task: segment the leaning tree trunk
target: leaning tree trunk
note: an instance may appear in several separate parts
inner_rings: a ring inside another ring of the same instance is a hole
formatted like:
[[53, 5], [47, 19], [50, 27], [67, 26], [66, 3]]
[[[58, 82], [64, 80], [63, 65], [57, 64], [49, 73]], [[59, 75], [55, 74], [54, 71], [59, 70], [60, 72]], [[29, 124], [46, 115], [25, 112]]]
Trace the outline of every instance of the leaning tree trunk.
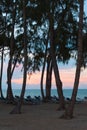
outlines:
[[49, 26], [50, 36], [50, 52], [52, 60], [52, 64], [54, 71], [55, 80], [56, 82], [57, 90], [59, 98], [59, 104], [60, 104], [58, 109], [61, 110], [61, 109], [65, 109], [65, 103], [63, 93], [62, 87], [62, 83], [60, 79], [59, 71], [58, 66], [56, 61], [56, 57], [54, 49], [54, 27], [53, 22], [54, 24], [52, 17], [51, 16], [51, 12], [49, 15], [49, 22], [50, 26], [49, 24], [50, 28]]
[[27, 72], [27, 59], [28, 61], [27, 57], [28, 59], [27, 54], [27, 37], [26, 33], [27, 35], [26, 21], [26, 9], [25, 11], [26, 7], [25, 0], [23, 0], [23, 13], [24, 27], [24, 68], [23, 81], [22, 89], [21, 93], [20, 98], [17, 105], [10, 113], [11, 114], [20, 114], [21, 113], [21, 109], [24, 97], [26, 86]]
[[84, 0], [79, 0], [80, 5], [79, 20], [79, 25], [78, 40], [78, 54], [77, 65], [75, 77], [74, 86], [72, 95], [71, 100], [71, 102], [69, 106], [66, 111], [62, 117], [64, 118], [68, 118], [69, 119], [73, 118], [73, 115], [75, 103], [78, 89], [79, 84], [80, 74], [82, 62], [82, 50], [83, 46], [82, 48], [83, 39], [83, 35], [82, 37], [83, 33], [83, 14], [84, 6], [83, 8], [84, 4]]

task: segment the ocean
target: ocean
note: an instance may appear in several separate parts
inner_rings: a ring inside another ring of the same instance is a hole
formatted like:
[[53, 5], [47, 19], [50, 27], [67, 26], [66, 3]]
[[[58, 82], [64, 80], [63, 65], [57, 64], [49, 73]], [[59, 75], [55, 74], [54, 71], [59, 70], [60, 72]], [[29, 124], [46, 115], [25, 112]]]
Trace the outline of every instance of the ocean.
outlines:
[[[40, 89], [26, 89], [25, 96], [25, 97], [30, 96], [33, 98], [35, 96], [41, 96], [41, 92]], [[87, 89], [79, 89], [78, 91], [77, 98], [84, 99], [84, 97], [87, 97]], [[63, 89], [63, 93], [65, 98], [70, 98], [72, 94], [72, 89]], [[21, 90], [22, 89], [13, 89], [13, 91], [14, 97], [15, 95], [20, 96]], [[58, 98], [57, 90], [56, 89], [52, 89], [51, 92], [51, 96], [57, 96]], [[3, 95], [6, 96], [6, 90], [3, 90]]]

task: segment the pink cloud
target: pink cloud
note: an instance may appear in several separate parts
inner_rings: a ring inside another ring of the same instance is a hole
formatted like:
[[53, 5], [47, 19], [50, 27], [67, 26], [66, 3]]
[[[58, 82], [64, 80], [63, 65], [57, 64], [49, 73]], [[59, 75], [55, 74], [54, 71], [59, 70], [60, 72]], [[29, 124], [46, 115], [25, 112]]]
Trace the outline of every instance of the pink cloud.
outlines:
[[[73, 87], [75, 74], [75, 68], [71, 69], [61, 69], [60, 72], [60, 76], [63, 84], [63, 88], [67, 87], [68, 88]], [[29, 80], [29, 76], [27, 76], [27, 84], [31, 85], [34, 84], [32, 85], [36, 85], [40, 84], [41, 76], [41, 72], [37, 72], [37, 73], [32, 74]], [[86, 70], [82, 72], [81, 71], [80, 84], [86, 84], [87, 76], [87, 70]], [[13, 83], [22, 84], [23, 80], [22, 78], [17, 78], [19, 79], [12, 79], [12, 81]], [[52, 77], [53, 75], [52, 81], [52, 85], [55, 86], [55, 79], [53, 74]], [[45, 77], [44, 75], [44, 85], [45, 83], [46, 75]]]
[[12, 83], [21, 84], [23, 82], [23, 78], [19, 78], [15, 79], [12, 79]]
[[[62, 82], [63, 82], [63, 86], [65, 87], [66, 85], [68, 89], [68, 87], [73, 87], [75, 76], [75, 71], [76, 71], [74, 67], [73, 69], [71, 69], [61, 70], [60, 74]], [[87, 81], [87, 69], [83, 71], [81, 71], [80, 80], [80, 86], [83, 84], [87, 84], [86, 79]]]
[[[41, 74], [40, 72], [36, 73], [35, 73], [31, 75], [31, 76], [30, 78], [27, 74], [27, 84], [33, 85], [31, 84], [37, 85], [35, 84], [40, 84], [40, 80]], [[12, 80], [13, 83], [22, 84], [23, 80], [23, 78], [16, 78], [18, 79], [15, 78], [13, 79]]]

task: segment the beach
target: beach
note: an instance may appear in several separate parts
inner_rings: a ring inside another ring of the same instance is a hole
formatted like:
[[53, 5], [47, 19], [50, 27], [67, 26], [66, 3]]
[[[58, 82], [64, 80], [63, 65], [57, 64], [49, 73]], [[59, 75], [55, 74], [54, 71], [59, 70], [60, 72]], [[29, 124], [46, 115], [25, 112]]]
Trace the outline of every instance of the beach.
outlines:
[[63, 111], [57, 111], [58, 105], [59, 104], [53, 103], [43, 103], [39, 105], [23, 105], [22, 108], [22, 114], [18, 114], [12, 115], [8, 113], [13, 109], [14, 105], [7, 104], [3, 103], [0, 103], [0, 130], [87, 130], [87, 103], [85, 102], [81, 103], [79, 103], [75, 105], [74, 116], [74, 118], [70, 120], [61, 119], [59, 118], [63, 113]]

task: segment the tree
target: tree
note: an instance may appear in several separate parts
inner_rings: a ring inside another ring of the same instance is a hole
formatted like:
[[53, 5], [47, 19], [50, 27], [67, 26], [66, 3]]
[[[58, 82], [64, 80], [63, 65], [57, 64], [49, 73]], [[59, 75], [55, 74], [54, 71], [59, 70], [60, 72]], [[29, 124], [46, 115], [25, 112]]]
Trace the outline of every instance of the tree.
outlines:
[[58, 93], [59, 97], [59, 104], [60, 102], [59, 111], [61, 109], [65, 109], [64, 96], [63, 97], [62, 83], [60, 77], [58, 66], [56, 61], [56, 57], [54, 49], [54, 24], [53, 19], [51, 13], [49, 13], [49, 22], [50, 26], [49, 24], [50, 39], [50, 52], [52, 60], [52, 64], [54, 72], [56, 83]]
[[27, 73], [27, 32], [26, 19], [26, 2], [27, 1], [23, 0], [23, 13], [24, 27], [24, 44], [23, 42], [24, 46], [24, 69], [23, 80], [22, 89], [21, 93], [20, 98], [17, 105], [10, 113], [13, 114], [20, 114], [21, 113], [21, 109], [24, 97], [26, 85]]
[[[2, 82], [3, 68], [3, 64], [4, 50], [4, 42], [2, 43], [1, 44], [0, 49], [1, 55], [0, 59], [1, 58], [0, 72], [0, 97], [3, 98], [5, 97], [3, 97], [2, 88]], [[4, 34], [4, 30], [5, 24], [4, 18], [2, 14], [2, 10], [0, 10], [0, 20], [1, 18], [0, 23], [0, 41], [2, 42], [2, 38]]]
[[12, 21], [11, 26], [12, 24], [11, 29], [11, 33], [10, 42], [10, 46], [9, 59], [7, 71], [7, 86], [8, 84], [7, 93], [7, 99], [9, 102], [13, 102], [14, 99], [12, 89], [11, 83], [12, 73], [11, 75], [12, 71], [12, 60], [14, 52], [14, 46], [15, 42], [14, 37], [14, 28], [15, 24], [16, 10], [16, 5], [17, 3], [12, 1], [12, 5], [11, 3], [12, 7], [11, 9], [14, 9], [12, 10], [14, 11], [10, 10], [12, 11]]
[[[67, 62], [70, 58], [71, 54], [70, 54], [73, 49], [74, 51], [74, 47], [76, 43], [77, 23], [75, 17], [74, 13], [77, 12], [77, 1], [45, 1], [47, 0], [43, 1], [39, 0], [39, 1], [36, 0], [34, 1], [37, 5], [35, 9], [36, 17], [34, 17], [36, 21], [38, 21], [39, 24], [40, 22], [40, 26], [45, 24], [46, 22], [47, 27], [47, 31], [46, 36], [48, 36], [48, 46], [51, 48], [50, 40], [53, 45], [53, 49], [51, 50], [51, 54], [53, 50], [54, 55], [53, 60], [55, 64], [55, 70], [56, 76], [55, 78], [59, 78], [57, 81], [58, 82], [59, 80], [59, 83], [62, 87], [62, 81], [61, 83], [60, 78], [59, 72], [58, 68], [56, 68], [58, 65], [57, 66], [58, 61], [60, 61], [64, 63]], [[60, 92], [61, 93], [60, 95], [63, 95], [62, 89]], [[57, 90], [59, 85], [57, 83]], [[51, 22], [52, 19], [52, 24], [50, 24]], [[51, 56], [51, 61], [52, 59], [52, 55]], [[58, 70], [56, 73], [56, 69]], [[48, 16], [51, 15], [51, 17]], [[46, 62], [48, 61], [46, 60], [45, 60]], [[61, 96], [59, 96], [60, 99]], [[61, 97], [65, 98], [63, 96]], [[54, 60], [55, 58], [55, 62]], [[59, 94], [59, 92], [57, 93]], [[43, 6], [44, 5], [46, 6]], [[53, 64], [52, 65], [53, 67]]]
[[47, 65], [46, 78], [46, 100], [50, 100], [51, 98], [51, 90], [52, 76], [52, 66], [53, 68], [52, 63], [51, 57], [48, 56], [47, 61]]
[[48, 44], [48, 39], [47, 37], [46, 43], [46, 47], [44, 57], [43, 65], [42, 69], [41, 80], [40, 84], [41, 88], [42, 99], [44, 100], [45, 98], [43, 87], [43, 81], [45, 69], [46, 61], [47, 52]]
[[1, 60], [0, 73], [0, 93], [2, 100], [4, 97], [2, 91], [2, 81], [3, 69], [3, 63], [4, 51], [4, 44], [1, 50]]
[[69, 119], [73, 118], [73, 115], [75, 103], [78, 89], [79, 84], [80, 74], [82, 63], [82, 52], [83, 44], [82, 46], [83, 42], [83, 16], [84, 4], [84, 0], [79, 0], [79, 5], [80, 5], [79, 9], [80, 7], [79, 12], [79, 24], [78, 39], [78, 51], [77, 64], [75, 78], [73, 90], [70, 104], [68, 108], [66, 110], [63, 116], [61, 117]]

